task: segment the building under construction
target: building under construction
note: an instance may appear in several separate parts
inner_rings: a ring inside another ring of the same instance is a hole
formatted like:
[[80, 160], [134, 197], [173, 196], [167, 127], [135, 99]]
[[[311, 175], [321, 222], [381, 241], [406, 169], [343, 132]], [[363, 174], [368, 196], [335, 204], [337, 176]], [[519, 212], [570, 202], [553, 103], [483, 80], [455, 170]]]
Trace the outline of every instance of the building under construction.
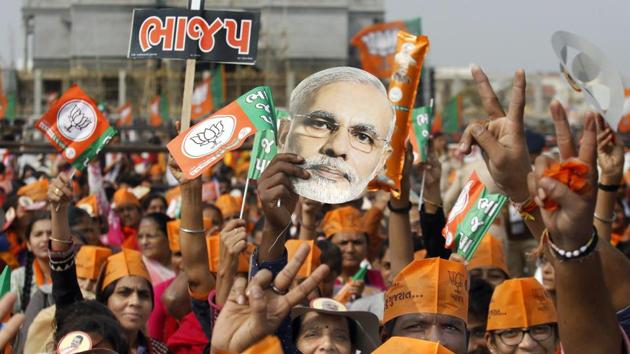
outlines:
[[[46, 98], [53, 93], [61, 94], [73, 83], [78, 83], [94, 98], [112, 108], [127, 102], [133, 103], [135, 116], [147, 117], [147, 101], [157, 94], [165, 95], [169, 103], [169, 112], [172, 117], [179, 115], [185, 62], [173, 60], [128, 60], [127, 56], [133, 8], [186, 7], [187, 1], [181, 0], [25, 0], [22, 13], [25, 32], [25, 61], [30, 67], [19, 74], [18, 114], [22, 116], [38, 116], [46, 110]], [[287, 92], [304, 77], [322, 68], [339, 65], [356, 64], [356, 57], [349, 43], [351, 37], [363, 27], [384, 20], [384, 0], [378, 0], [217, 0], [205, 0], [205, 9], [241, 9], [261, 12], [261, 27], [257, 65], [251, 67], [226, 65], [227, 76], [226, 97], [228, 101], [254, 86], [264, 84], [271, 86], [278, 106], [286, 105]], [[197, 62], [198, 77], [211, 68], [209, 63]]]

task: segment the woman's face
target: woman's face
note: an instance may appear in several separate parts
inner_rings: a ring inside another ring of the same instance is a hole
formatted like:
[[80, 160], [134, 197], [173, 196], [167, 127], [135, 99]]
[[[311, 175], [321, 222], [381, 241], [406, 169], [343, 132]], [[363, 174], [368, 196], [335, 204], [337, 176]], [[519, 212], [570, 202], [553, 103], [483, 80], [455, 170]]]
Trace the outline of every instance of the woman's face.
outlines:
[[39, 220], [34, 223], [28, 236], [27, 242], [27, 246], [30, 251], [34, 254], [36, 258], [41, 259], [48, 259], [48, 242], [49, 238], [52, 234], [52, 225], [50, 219], [42, 219], [44, 220]]
[[314, 312], [307, 312], [302, 318], [296, 345], [300, 352], [304, 354], [326, 353], [343, 354], [348, 354], [353, 353], [349, 326], [346, 318], [340, 316], [336, 316], [321, 314]]
[[158, 198], [155, 198], [150, 201], [146, 211], [147, 214], [152, 213], [165, 213], [167, 207], [164, 203], [162, 199]]
[[136, 276], [125, 276], [117, 281], [114, 291], [107, 301], [107, 306], [113, 313], [124, 329], [129, 332], [142, 330], [146, 325], [150, 314], [152, 310], [151, 289], [148, 281], [144, 278]]
[[170, 263], [171, 254], [169, 248], [167, 235], [163, 231], [159, 229], [158, 224], [151, 219], [145, 218], [140, 221], [137, 239], [140, 251], [144, 256], [150, 259], [166, 265]]

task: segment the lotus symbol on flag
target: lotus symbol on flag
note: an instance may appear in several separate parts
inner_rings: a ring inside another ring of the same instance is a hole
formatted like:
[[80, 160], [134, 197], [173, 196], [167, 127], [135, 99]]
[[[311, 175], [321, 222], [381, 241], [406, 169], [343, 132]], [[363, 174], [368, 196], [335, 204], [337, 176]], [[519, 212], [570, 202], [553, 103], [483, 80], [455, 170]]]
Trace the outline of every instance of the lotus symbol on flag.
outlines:
[[213, 146], [217, 145], [217, 138], [223, 134], [225, 129], [224, 128], [222, 121], [213, 124], [207, 128], [195, 135], [191, 137], [191, 140], [201, 146], [209, 144]]
[[193, 158], [197, 158], [211, 154], [229, 142], [235, 132], [236, 126], [236, 117], [229, 115], [214, 116], [199, 123], [190, 128], [182, 142], [182, 153], [188, 157]]
[[65, 126], [66, 131], [70, 133], [72, 132], [72, 128], [75, 128], [80, 131], [87, 127], [91, 124], [91, 119], [87, 115], [83, 114], [82, 110], [75, 104], [71, 109], [69, 116], [69, 120], [68, 125]]

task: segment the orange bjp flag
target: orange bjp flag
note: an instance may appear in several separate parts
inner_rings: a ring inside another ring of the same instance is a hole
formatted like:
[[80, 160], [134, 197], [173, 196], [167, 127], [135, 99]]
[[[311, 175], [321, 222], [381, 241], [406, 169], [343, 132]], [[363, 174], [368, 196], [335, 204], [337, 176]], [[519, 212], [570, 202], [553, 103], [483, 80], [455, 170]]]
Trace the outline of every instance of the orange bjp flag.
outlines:
[[203, 80], [203, 82], [195, 87], [192, 97], [192, 102], [191, 119], [195, 120], [211, 113], [214, 108], [212, 95], [210, 78], [208, 78]]
[[132, 107], [131, 103], [127, 103], [117, 108], [116, 112], [119, 114], [119, 118], [116, 122], [116, 126], [118, 127], [125, 126], [130, 126], [133, 124], [133, 120]]
[[161, 97], [158, 95], [154, 97], [149, 101], [149, 114], [150, 112], [149, 120], [149, 124], [152, 126], [160, 126], [162, 123], [162, 119], [160, 113], [160, 101]]
[[74, 85], [65, 92], [40, 119], [34, 126], [41, 131], [51, 143], [73, 167], [80, 170], [84, 168], [112, 138], [117, 132], [110, 127], [108, 121], [98, 109], [95, 103], [78, 85]]

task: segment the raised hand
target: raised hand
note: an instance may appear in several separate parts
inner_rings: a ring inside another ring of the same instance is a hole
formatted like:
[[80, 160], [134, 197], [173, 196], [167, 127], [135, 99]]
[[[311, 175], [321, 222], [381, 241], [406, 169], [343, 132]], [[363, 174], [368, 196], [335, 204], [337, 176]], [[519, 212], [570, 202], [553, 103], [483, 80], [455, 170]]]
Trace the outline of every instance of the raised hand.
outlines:
[[442, 204], [441, 192], [440, 191], [441, 167], [441, 163], [435, 154], [429, 154], [427, 161], [420, 164], [421, 171], [425, 174], [425, 178], [423, 198], [431, 203], [435, 206]]
[[[554, 179], [543, 176], [545, 169], [554, 161], [549, 157], [541, 156], [536, 159], [535, 170], [528, 175], [528, 184], [531, 195], [535, 195], [535, 201], [541, 209], [542, 219], [549, 232], [553, 242], [561, 248], [567, 250], [574, 250], [585, 244], [592, 235], [593, 213], [595, 206], [596, 183], [597, 177], [596, 161], [597, 141], [595, 114], [590, 112], [585, 115], [585, 127], [578, 155], [571, 156], [570, 150], [564, 150], [563, 159], [574, 159], [579, 162], [586, 164], [589, 168], [587, 179], [591, 189], [588, 193], [580, 195], [570, 190], [568, 186]], [[542, 208], [547, 198], [559, 204], [559, 208], [551, 211]]]
[[62, 207], [66, 207], [72, 200], [73, 195], [69, 179], [66, 175], [62, 173], [52, 180], [48, 188], [48, 202], [52, 205], [54, 210], [58, 210]]
[[597, 120], [597, 159], [598, 165], [601, 171], [600, 180], [603, 184], [618, 184], [623, 176], [624, 154], [624, 149], [622, 141], [618, 138], [610, 127], [599, 114]]
[[470, 153], [472, 145], [476, 143], [481, 147], [487, 167], [494, 181], [499, 188], [514, 201], [519, 203], [528, 199], [527, 182], [526, 176], [530, 172], [531, 168], [524, 131], [525, 82], [525, 74], [523, 70], [518, 70], [514, 77], [511, 100], [507, 114], [505, 114], [484, 72], [477, 66], [473, 66], [471, 71], [484, 107], [490, 119], [487, 125], [478, 122], [469, 124], [461, 139], [460, 150], [465, 153]]
[[220, 256], [222, 260], [225, 257], [231, 260], [238, 260], [238, 256], [247, 248], [247, 233], [245, 228], [246, 222], [242, 219], [235, 219], [228, 222], [220, 233]]
[[274, 280], [269, 270], [260, 270], [248, 284], [244, 278], [237, 279], [232, 288], [227, 302], [221, 312], [214, 327], [215, 329], [212, 335], [212, 345], [213, 349], [237, 353], [241, 352], [266, 336], [273, 333], [287, 316], [292, 307], [302, 302], [318, 285], [325, 278], [329, 270], [327, 265], [321, 265], [305, 280], [294, 288], [289, 290], [298, 271], [308, 255], [310, 248], [307, 244], [302, 244], [293, 258]]

